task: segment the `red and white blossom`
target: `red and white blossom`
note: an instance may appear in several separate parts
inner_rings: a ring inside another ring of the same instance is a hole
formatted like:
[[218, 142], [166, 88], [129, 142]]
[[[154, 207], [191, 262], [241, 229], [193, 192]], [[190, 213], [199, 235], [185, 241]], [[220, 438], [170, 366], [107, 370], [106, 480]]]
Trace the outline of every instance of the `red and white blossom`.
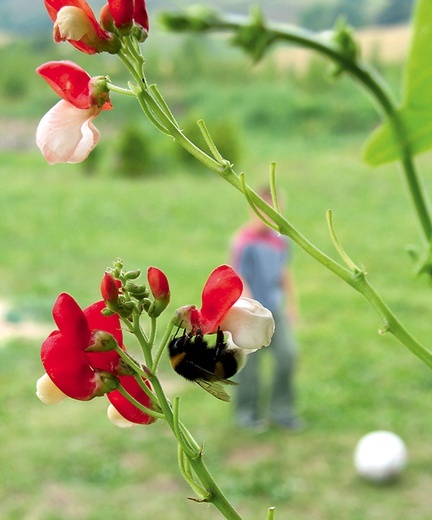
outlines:
[[36, 71], [53, 89], [63, 99], [45, 114], [39, 124], [36, 131], [36, 143], [49, 165], [64, 162], [75, 163], [84, 161], [99, 141], [100, 134], [92, 121], [103, 110], [112, 109], [105, 78], [100, 76], [92, 77], [83, 69], [73, 62], [66, 60], [47, 62], [39, 67]]
[[92, 54], [103, 52], [117, 53], [120, 48], [120, 42], [114, 35], [109, 32], [104, 30], [98, 22], [89, 4], [84, 0], [44, 0], [45, 6], [50, 17], [54, 23], [53, 34], [55, 42], [67, 41], [83, 53]]
[[243, 286], [242, 280], [232, 267], [222, 264], [211, 273], [204, 286], [202, 294], [202, 304], [200, 309], [193, 305], [185, 306], [176, 311], [177, 324], [189, 330], [199, 330], [203, 334], [213, 334], [220, 328], [226, 335], [231, 345], [250, 351], [269, 345], [274, 331], [274, 321], [271, 312], [256, 301], [249, 298], [241, 297]]

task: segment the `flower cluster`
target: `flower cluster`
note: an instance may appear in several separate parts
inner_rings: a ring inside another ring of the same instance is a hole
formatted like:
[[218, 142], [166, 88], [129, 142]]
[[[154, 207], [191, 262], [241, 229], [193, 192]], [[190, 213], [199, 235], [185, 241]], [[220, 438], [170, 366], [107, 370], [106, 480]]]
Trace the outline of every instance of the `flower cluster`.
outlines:
[[98, 396], [106, 395], [115, 410], [110, 407], [108, 416], [117, 425], [150, 424], [155, 419], [131, 402], [120, 387], [146, 409], [151, 409], [152, 405], [148, 392], [144, 391], [143, 384], [151, 391], [150, 382], [145, 378], [138, 379], [133, 367], [124, 362], [118, 351], [125, 350], [119, 316], [115, 314], [105, 315], [106, 303], [103, 299], [82, 310], [72, 296], [63, 292], [58, 297], [53, 307], [53, 317], [58, 329], [52, 332], [43, 343], [41, 349], [41, 358], [46, 374], [40, 378], [37, 384], [37, 395], [45, 404], [55, 404], [68, 397], [84, 401], [90, 400]]
[[[86, 402], [98, 396], [106, 395], [111, 404], [108, 411], [109, 418], [117, 425], [149, 424], [155, 420], [155, 412], [158, 408], [149, 380], [154, 374], [134, 360], [124, 347], [121, 321], [132, 327], [144, 312], [154, 320], [166, 309], [170, 300], [170, 288], [166, 275], [157, 267], [149, 267], [147, 271], [148, 287], [134, 283], [140, 274], [139, 270], [124, 273], [120, 260], [116, 269], [106, 272], [102, 278], [101, 289], [102, 299], [82, 310], [73, 297], [66, 293], [60, 294], [53, 307], [53, 317], [57, 327], [41, 345], [41, 358], [46, 374], [39, 379], [37, 385], [37, 395], [45, 404], [55, 404], [68, 397]], [[172, 323], [187, 329], [189, 338], [206, 334], [222, 334], [226, 339], [226, 349], [245, 359], [245, 354], [269, 344], [274, 330], [274, 323], [271, 313], [254, 300], [241, 297], [243, 286], [241, 279], [230, 266], [221, 265], [212, 272], [204, 285], [201, 308], [191, 305], [179, 308]], [[148, 348], [146, 359], [151, 361], [151, 345], [145, 343], [144, 350]]]
[[[77, 163], [84, 161], [98, 143], [100, 135], [93, 122], [102, 110], [112, 109], [107, 86], [107, 78], [103, 76], [92, 77], [83, 69], [72, 61], [50, 61], [38, 67], [37, 72], [53, 89], [62, 99], [40, 121], [36, 133], [36, 143], [48, 163], [53, 164], [61, 162]], [[45, 0], [45, 6], [54, 24], [53, 35], [56, 42], [67, 41], [83, 53], [90, 54], [102, 52], [119, 53], [122, 47], [122, 39], [133, 31], [139, 41], [144, 41], [149, 27], [148, 17], [144, 0], [111, 0], [102, 8], [99, 23], [86, 0]]]

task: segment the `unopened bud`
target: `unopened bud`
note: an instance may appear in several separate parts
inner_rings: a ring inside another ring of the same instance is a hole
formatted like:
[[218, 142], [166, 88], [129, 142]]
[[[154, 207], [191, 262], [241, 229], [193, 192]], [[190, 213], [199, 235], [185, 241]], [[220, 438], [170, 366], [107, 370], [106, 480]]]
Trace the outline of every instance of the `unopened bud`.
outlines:
[[154, 301], [149, 310], [149, 315], [152, 317], [158, 317], [167, 307], [170, 301], [170, 292], [168, 279], [164, 273], [159, 269], [155, 267], [149, 267], [147, 273], [147, 277], [150, 289], [154, 299]]
[[108, 108], [112, 108], [110, 100], [110, 92], [107, 86], [107, 76], [96, 76], [90, 79], [89, 85], [90, 91], [94, 105], [101, 107], [107, 103], [109, 103]]
[[99, 380], [98, 383], [98, 387], [93, 397], [103, 395], [114, 390], [119, 386], [119, 382], [118, 378], [111, 373], [104, 371], [96, 370], [95, 373]]
[[113, 277], [111, 273], [105, 272], [104, 276], [101, 282], [101, 286], [100, 286], [102, 298], [107, 302], [112, 303], [117, 302], [119, 295], [119, 288], [121, 287], [121, 283]]
[[87, 352], [107, 352], [115, 349], [119, 346], [113, 335], [105, 331], [95, 330], [92, 334], [92, 343], [84, 350]]
[[175, 326], [189, 330], [197, 327], [199, 322], [199, 311], [195, 305], [190, 305], [188, 306], [184, 306], [177, 309], [173, 318], [172, 321]]

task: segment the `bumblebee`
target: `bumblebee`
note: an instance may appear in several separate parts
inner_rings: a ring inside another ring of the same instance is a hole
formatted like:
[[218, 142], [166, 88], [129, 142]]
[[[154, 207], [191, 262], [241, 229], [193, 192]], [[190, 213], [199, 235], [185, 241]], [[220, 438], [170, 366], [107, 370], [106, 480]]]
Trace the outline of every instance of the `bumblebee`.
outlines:
[[187, 380], [195, 382], [212, 395], [223, 401], [229, 401], [230, 397], [225, 391], [222, 384], [233, 385], [238, 384], [228, 379], [238, 372], [244, 366], [246, 355], [243, 350], [237, 347], [229, 347], [225, 340], [223, 333], [219, 328], [216, 335], [216, 342], [213, 347], [205, 340], [199, 329], [178, 337], [174, 336], [170, 342], [168, 347], [171, 365], [176, 372]]

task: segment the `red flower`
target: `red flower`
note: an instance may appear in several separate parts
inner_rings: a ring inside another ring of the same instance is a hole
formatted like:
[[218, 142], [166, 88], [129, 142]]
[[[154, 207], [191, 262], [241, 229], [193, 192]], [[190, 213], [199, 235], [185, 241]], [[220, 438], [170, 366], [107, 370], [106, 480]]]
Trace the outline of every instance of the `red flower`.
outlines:
[[86, 158], [98, 142], [100, 134], [91, 121], [103, 110], [108, 110], [112, 108], [106, 83], [106, 79], [102, 76], [92, 77], [83, 69], [70, 60], [48, 62], [38, 67], [36, 71], [53, 89], [63, 99], [59, 102], [43, 117], [38, 126], [36, 134], [36, 142], [42, 153], [49, 164], [54, 164], [60, 162], [81, 162]]
[[[107, 393], [107, 396], [110, 402], [123, 417], [132, 423], [147, 425], [155, 421], [155, 419], [137, 408], [125, 397], [117, 390]], [[124, 389], [141, 404], [151, 409], [151, 404], [150, 399], [147, 395], [141, 388], [133, 376], [124, 376], [120, 378], [120, 382]], [[150, 381], [144, 380], [145, 384], [151, 389]]]
[[109, 317], [102, 316], [101, 311], [105, 306], [104, 302], [97, 302], [83, 311], [72, 297], [66, 293], [61, 293], [53, 306], [53, 317], [59, 329], [52, 332], [42, 344], [41, 357], [45, 370], [52, 381], [63, 393], [70, 397], [80, 400], [88, 400], [112, 390], [117, 386], [117, 379], [111, 375], [121, 373], [121, 364], [119, 355], [115, 351], [101, 352], [86, 352], [87, 348], [94, 343], [94, 330], [102, 330], [112, 335], [120, 346], [122, 343], [122, 333], [118, 317], [114, 315]]
[[243, 288], [243, 284], [240, 278], [233, 268], [227, 265], [221, 265], [212, 272], [206, 282], [202, 294], [202, 305], [200, 310], [193, 306], [188, 306], [177, 310], [177, 319], [180, 325], [188, 328], [195, 329], [199, 328], [202, 334], [214, 333], [228, 312], [241, 296]]
[[45, 6], [49, 15], [54, 23], [54, 39], [57, 43], [63, 41], [68, 41], [79, 50], [87, 54], [92, 54], [105, 51], [112, 53], [117, 53], [120, 47], [120, 43], [116, 37], [103, 29], [97, 21], [91, 8], [85, 0], [44, 0]]

